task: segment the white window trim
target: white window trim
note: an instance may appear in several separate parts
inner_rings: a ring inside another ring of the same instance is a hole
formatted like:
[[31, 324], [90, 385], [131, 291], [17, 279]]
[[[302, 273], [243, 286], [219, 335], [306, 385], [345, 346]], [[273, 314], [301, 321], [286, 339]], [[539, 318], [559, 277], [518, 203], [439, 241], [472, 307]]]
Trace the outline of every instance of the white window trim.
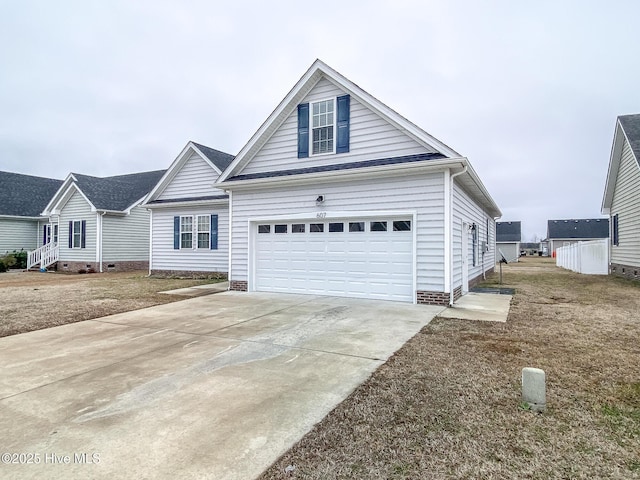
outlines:
[[[180, 250], [188, 250], [193, 249], [194, 245], [194, 221], [193, 215], [180, 215]], [[187, 247], [183, 246], [183, 234], [187, 233], [191, 233], [191, 246]], [[183, 230], [183, 218], [191, 218], [191, 232], [187, 231], [188, 230]]]
[[[330, 97], [309, 102], [309, 157], [317, 157], [327, 155], [332, 155], [336, 153], [337, 133], [337, 97]], [[313, 154], [313, 133], [314, 129], [313, 124], [313, 105], [317, 103], [325, 102], [332, 101], [333, 103], [333, 142], [332, 151]]]
[[[211, 214], [197, 214], [199, 215], [194, 215], [193, 224], [195, 228], [195, 241], [194, 246], [196, 250], [211, 250]], [[207, 247], [199, 247], [199, 233], [206, 233], [208, 237]], [[204, 216], [207, 220], [208, 227], [206, 231], [199, 231], [199, 218]]]
[[[82, 247], [82, 220], [73, 220], [72, 223], [72, 249], [81, 249]], [[79, 235], [78, 239], [79, 243], [76, 247], [76, 233]], [[77, 233], [76, 230], [76, 224], [79, 224], [79, 230]]]

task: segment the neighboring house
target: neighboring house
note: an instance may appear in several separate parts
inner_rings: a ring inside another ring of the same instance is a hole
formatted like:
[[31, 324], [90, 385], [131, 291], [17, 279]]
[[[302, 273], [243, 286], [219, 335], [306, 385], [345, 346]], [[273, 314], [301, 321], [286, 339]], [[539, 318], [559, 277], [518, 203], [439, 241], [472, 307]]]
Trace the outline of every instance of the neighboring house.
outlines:
[[149, 194], [144, 205], [151, 213], [151, 245], [149, 269], [152, 275], [226, 276], [229, 260], [228, 254], [229, 234], [229, 196], [222, 190], [213, 187], [220, 174], [233, 161], [233, 156], [190, 141]]
[[[140, 204], [166, 171], [162, 170], [101, 178], [73, 173], [69, 175], [42, 213], [48, 218], [50, 235], [44, 237], [44, 244], [39, 250], [47, 259], [41, 266], [58, 262], [57, 271], [69, 271], [92, 270], [97, 272], [147, 269], [149, 253], [149, 212]], [[30, 255], [38, 265], [37, 251]]]
[[570, 245], [582, 241], [586, 241], [598, 239], [604, 239], [609, 237], [609, 223], [608, 219], [568, 219], [564, 220], [548, 220], [547, 239], [550, 250], [554, 256], [557, 248]]
[[511, 222], [496, 222], [496, 246], [508, 262], [517, 262], [520, 255], [521, 231], [521, 221], [515, 221]]
[[502, 214], [466, 158], [404, 118], [321, 61], [317, 59], [220, 176], [218, 187], [230, 191], [231, 241], [229, 277], [231, 290], [281, 292], [356, 297], [445, 305], [454, 301], [495, 265], [495, 218]]
[[0, 171], [0, 257], [8, 252], [36, 249], [42, 238], [42, 231], [47, 222], [40, 214], [63, 182], [59, 180], [8, 172]]
[[610, 273], [628, 278], [637, 279], [640, 268], [640, 114], [619, 116], [617, 119], [602, 205], [602, 213], [609, 216], [611, 228], [610, 237]]

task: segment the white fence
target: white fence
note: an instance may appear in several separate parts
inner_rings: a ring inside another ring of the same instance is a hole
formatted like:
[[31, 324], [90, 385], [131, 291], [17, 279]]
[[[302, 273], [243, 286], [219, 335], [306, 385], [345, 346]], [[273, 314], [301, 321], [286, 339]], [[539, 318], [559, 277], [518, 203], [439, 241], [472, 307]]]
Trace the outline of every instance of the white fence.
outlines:
[[608, 239], [602, 239], [600, 240], [578, 242], [574, 244], [556, 249], [556, 265], [560, 267], [584, 274], [600, 275], [604, 275], [608, 274]]

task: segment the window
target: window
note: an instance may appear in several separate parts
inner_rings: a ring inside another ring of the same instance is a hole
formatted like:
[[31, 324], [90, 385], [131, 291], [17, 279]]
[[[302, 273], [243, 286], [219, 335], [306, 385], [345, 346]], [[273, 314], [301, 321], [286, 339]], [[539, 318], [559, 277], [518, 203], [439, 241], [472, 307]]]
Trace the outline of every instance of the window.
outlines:
[[364, 226], [364, 222], [350, 222], [349, 225], [349, 232], [364, 232], [365, 228]]
[[181, 216], [180, 219], [180, 248], [184, 249], [188, 249], [193, 248], [193, 218], [190, 216]]
[[287, 233], [287, 226], [286, 224], [283, 224], [279, 225], [275, 225], [275, 232], [276, 234], [281, 233]]
[[53, 227], [53, 243], [56, 244], [58, 243], [58, 224], [54, 224]]
[[324, 224], [320, 223], [319, 224], [315, 223], [311, 223], [313, 224], [310, 224], [310, 232], [313, 233], [317, 233], [324, 232]]
[[394, 221], [393, 224], [393, 231], [410, 231], [411, 229], [411, 221], [407, 220], [408, 221]]
[[615, 247], [619, 245], [619, 223], [618, 214], [617, 214], [612, 217], [612, 243]]
[[210, 215], [199, 215], [197, 218], [197, 248], [201, 249], [202, 248], [209, 249], [210, 245]]
[[270, 233], [271, 229], [271, 226], [267, 224], [263, 225], [258, 225], [258, 233], [261, 234]]
[[370, 231], [373, 232], [378, 232], [387, 231], [387, 222], [385, 221], [374, 221], [370, 222]]
[[329, 223], [329, 232], [343, 232], [344, 230], [344, 224], [342, 223]]
[[312, 110], [311, 114], [312, 124], [312, 155], [334, 152], [334, 99], [317, 102], [312, 103]]
[[72, 242], [72, 248], [82, 248], [82, 221], [73, 221]]
[[292, 233], [304, 233], [305, 231], [305, 224], [292, 224]]

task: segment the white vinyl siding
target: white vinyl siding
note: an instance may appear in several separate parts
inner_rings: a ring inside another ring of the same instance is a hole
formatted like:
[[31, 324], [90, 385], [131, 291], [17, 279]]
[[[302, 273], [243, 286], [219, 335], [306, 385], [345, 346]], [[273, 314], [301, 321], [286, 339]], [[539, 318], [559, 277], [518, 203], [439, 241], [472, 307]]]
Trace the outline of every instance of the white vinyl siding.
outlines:
[[[350, 102], [350, 149], [349, 153], [313, 156], [298, 160], [297, 153], [297, 110], [294, 110], [245, 168], [243, 174], [282, 170], [369, 160], [433, 152], [436, 150], [424, 147], [363, 105], [352, 96]], [[311, 103], [346, 94], [324, 77], [314, 87], [301, 103]]]
[[611, 216], [618, 214], [619, 223], [618, 228], [619, 246], [611, 245], [611, 262], [629, 266], [640, 267], [640, 168], [629, 145], [625, 138], [622, 153], [621, 162], [616, 181], [611, 210]]
[[496, 246], [500, 251], [497, 256], [498, 262], [500, 259], [500, 252], [505, 256], [506, 260], [510, 263], [517, 262], [519, 258], [520, 250], [520, 243], [497, 243]]
[[109, 263], [119, 261], [147, 261], [149, 257], [149, 212], [145, 209], [141, 207], [134, 207], [129, 215], [124, 216], [104, 215], [102, 221], [102, 253], [103, 263]]
[[[154, 209], [152, 213], [153, 239], [151, 266], [152, 270], [198, 271], [209, 272], [228, 272], [228, 241], [229, 237], [228, 224], [228, 205], [217, 205], [215, 206]], [[209, 248], [193, 249], [174, 249], [174, 216], [190, 216], [207, 215], [218, 214], [218, 249], [213, 250]]]
[[40, 245], [42, 236], [41, 225], [38, 221], [34, 220], [6, 219], [0, 217], [0, 257], [8, 252], [19, 251], [22, 249], [27, 250], [34, 250]]
[[[462, 259], [460, 254], [462, 247], [462, 235], [468, 235], [467, 249], [468, 267], [468, 279], [472, 280], [483, 272], [494, 268], [496, 260], [495, 251], [495, 221], [482, 210], [458, 184], [454, 180], [453, 197], [453, 226], [452, 230], [453, 242], [453, 253], [454, 264], [453, 271], [454, 289], [462, 285]], [[470, 225], [476, 223], [478, 231], [478, 251], [476, 265], [473, 264], [473, 251], [472, 232], [468, 231], [462, 232], [463, 223]], [[489, 226], [488, 236], [489, 251], [485, 252], [483, 247], [487, 237], [487, 218]]]
[[186, 198], [205, 196], [224, 195], [225, 191], [212, 187], [219, 175], [212, 167], [210, 163], [194, 152], [171, 181], [166, 187], [158, 198], [159, 200]]
[[[77, 261], [96, 262], [96, 213], [91, 211], [91, 207], [79, 192], [76, 191], [62, 209], [59, 218], [59, 231], [60, 261]], [[86, 239], [85, 248], [75, 248], [69, 249], [69, 221], [81, 221], [86, 220]]]
[[[379, 212], [381, 216], [386, 211], [416, 211], [417, 259], [417, 290], [444, 291], [444, 214], [444, 173], [434, 173], [418, 177], [396, 177], [353, 181], [349, 183], [321, 183], [310, 185], [245, 192], [236, 189], [233, 194], [233, 223], [232, 280], [247, 281], [248, 243], [248, 222], [250, 218], [266, 218], [279, 215], [309, 214], [309, 219], [314, 219], [318, 212]], [[316, 206], [315, 200], [320, 194], [325, 195], [325, 204], [321, 207]]]

